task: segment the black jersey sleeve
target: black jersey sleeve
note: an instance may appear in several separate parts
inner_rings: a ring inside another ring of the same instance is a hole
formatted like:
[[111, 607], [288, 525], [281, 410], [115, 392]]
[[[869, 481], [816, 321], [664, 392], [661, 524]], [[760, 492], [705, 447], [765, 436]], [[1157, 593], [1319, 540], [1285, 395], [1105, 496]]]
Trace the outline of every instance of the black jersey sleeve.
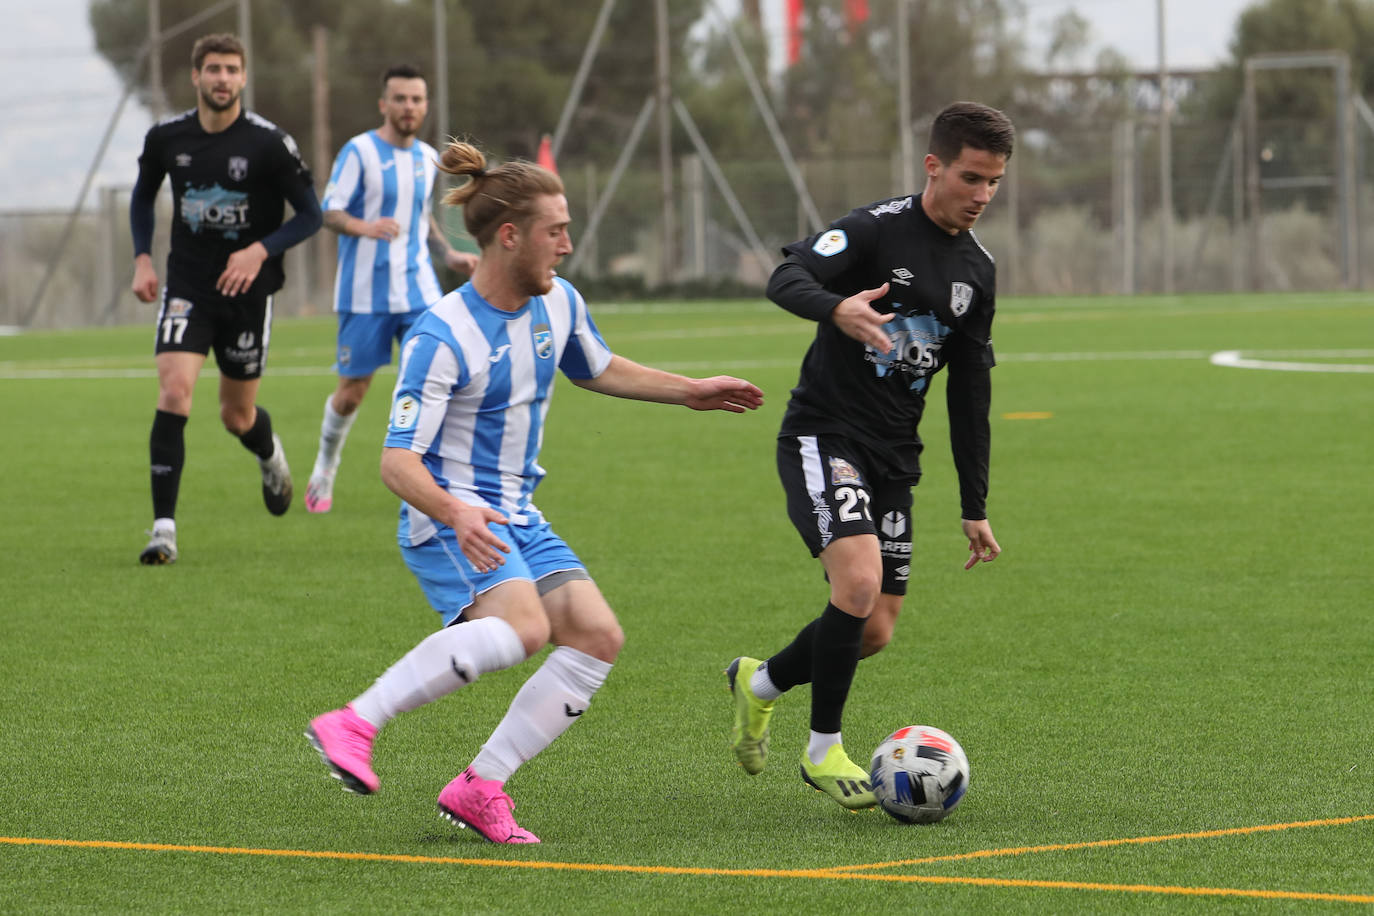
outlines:
[[294, 215], [261, 241], [269, 253], [274, 256], [303, 241], [318, 231], [322, 224], [322, 214], [318, 200], [312, 187], [306, 182], [284, 188], [284, 194], [294, 211]]
[[314, 234], [322, 224], [322, 213], [314, 190], [311, 172], [301, 156], [293, 138], [284, 132], [278, 131], [279, 143], [272, 147], [275, 154], [271, 165], [272, 173], [277, 176], [277, 188], [294, 210], [293, 216], [261, 241], [271, 255], [276, 256]]
[[826, 320], [835, 307], [845, 297], [825, 289], [797, 255], [789, 255], [771, 274], [766, 293], [769, 299], [795, 315], [817, 322]]
[[[847, 286], [852, 277], [863, 269], [871, 253], [877, 233], [876, 221], [865, 209], [855, 209], [845, 216], [833, 222], [829, 228], [808, 238], [787, 245], [781, 250], [786, 257], [794, 257], [824, 286], [841, 291], [837, 286]], [[856, 286], [845, 295], [859, 291], [860, 287]]]
[[816, 321], [826, 320], [840, 301], [864, 288], [860, 279], [876, 235], [876, 224], [866, 211], [858, 209], [833, 222], [829, 228], [808, 238], [791, 243], [782, 249], [785, 259], [769, 279], [768, 295], [771, 300], [800, 317]]
[[145, 137], [144, 148], [139, 158], [139, 171], [130, 199], [130, 226], [135, 256], [151, 252], [155, 221], [155, 209], [157, 193], [165, 177], [165, 169], [158, 151], [154, 133], [150, 130]]
[[954, 361], [947, 366], [946, 395], [952, 453], [959, 483], [962, 519], [985, 520], [990, 456], [990, 427], [989, 418], [991, 395], [990, 370], [985, 366]]

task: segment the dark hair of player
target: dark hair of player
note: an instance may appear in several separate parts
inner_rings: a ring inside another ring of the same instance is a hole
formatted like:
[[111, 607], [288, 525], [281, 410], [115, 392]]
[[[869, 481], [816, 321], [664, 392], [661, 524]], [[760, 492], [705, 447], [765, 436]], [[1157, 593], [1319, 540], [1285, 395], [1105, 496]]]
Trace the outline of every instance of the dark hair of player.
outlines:
[[382, 95], [385, 96], [387, 84], [391, 78], [412, 79], [425, 79], [423, 73], [415, 66], [405, 63], [400, 63], [389, 66], [382, 75], [381, 82]]
[[964, 146], [1002, 155], [1010, 160], [1014, 148], [1015, 130], [1010, 120], [1000, 111], [975, 102], [955, 102], [943, 109], [933, 121], [929, 139], [929, 151], [947, 165], [957, 159]]
[[200, 70], [205, 57], [212, 53], [239, 56], [242, 64], [246, 67], [246, 56], [244, 47], [240, 40], [234, 35], [229, 33], [218, 33], [203, 36], [196, 41], [191, 54], [193, 70]]

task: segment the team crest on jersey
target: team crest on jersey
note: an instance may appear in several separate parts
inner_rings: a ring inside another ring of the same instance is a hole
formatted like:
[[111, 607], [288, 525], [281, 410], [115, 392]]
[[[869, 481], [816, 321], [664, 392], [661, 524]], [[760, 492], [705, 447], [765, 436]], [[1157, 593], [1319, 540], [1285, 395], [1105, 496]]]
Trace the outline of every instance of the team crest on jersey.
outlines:
[[829, 460], [832, 484], [837, 486], [845, 484], [862, 485], [862, 479], [857, 470], [848, 462], [842, 458], [832, 457]]
[[829, 257], [842, 252], [847, 248], [848, 242], [847, 235], [843, 229], [832, 229], [820, 235], [812, 246], [814, 252], [824, 257]]
[[536, 354], [541, 359], [549, 358], [553, 350], [553, 335], [548, 326], [542, 324], [533, 328], [532, 337]]
[[188, 300], [178, 297], [172, 297], [167, 302], [165, 312], [165, 317], [185, 317], [190, 314], [193, 308], [193, 304]]
[[351, 363], [351, 347], [346, 345], [340, 347], [338, 351], [338, 362], [341, 367], [348, 367]]
[[951, 290], [950, 308], [955, 317], [961, 317], [966, 313], [973, 300], [973, 288], [968, 284], [961, 282], [953, 282]]
[[397, 429], [405, 430], [414, 426], [418, 417], [419, 405], [415, 398], [407, 394], [403, 394], [394, 401], [391, 419], [391, 425]]
[[248, 158], [240, 156], [230, 156], [228, 162], [228, 169], [230, 177], [237, 181], [241, 181], [247, 176], [248, 168]]

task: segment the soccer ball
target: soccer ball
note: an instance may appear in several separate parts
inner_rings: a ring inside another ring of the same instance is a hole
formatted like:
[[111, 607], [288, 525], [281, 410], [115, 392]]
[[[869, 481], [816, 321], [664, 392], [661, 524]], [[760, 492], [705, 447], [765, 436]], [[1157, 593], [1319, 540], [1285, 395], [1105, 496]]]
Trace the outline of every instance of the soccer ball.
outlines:
[[928, 726], [908, 726], [889, 735], [874, 751], [870, 771], [871, 788], [881, 808], [898, 821], [905, 823], [934, 823], [946, 817], [965, 795], [970, 779], [970, 768], [965, 752], [954, 738], [940, 729]]

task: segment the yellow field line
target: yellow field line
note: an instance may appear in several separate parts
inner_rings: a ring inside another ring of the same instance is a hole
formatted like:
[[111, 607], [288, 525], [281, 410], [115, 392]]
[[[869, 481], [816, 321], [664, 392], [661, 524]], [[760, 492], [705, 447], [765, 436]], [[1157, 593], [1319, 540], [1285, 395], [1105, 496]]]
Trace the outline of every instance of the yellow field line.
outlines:
[[1191, 896], [1215, 896], [1271, 899], [1374, 904], [1374, 894], [1346, 894], [1258, 889], [1118, 884], [1109, 883], [996, 878], [854, 874], [837, 870], [820, 876], [835, 879], [847, 878], [911, 883], [1020, 888], [1085, 890]]
[[812, 869], [732, 869], [674, 866], [644, 866], [591, 863], [489, 859], [315, 850], [305, 850], [0, 836], [1, 845], [169, 852], [180, 852], [355, 861], [466, 865], [470, 866], [615, 873], [728, 877], [765, 877], [1016, 888], [1085, 890], [1194, 896], [1214, 896], [1374, 904], [1374, 894], [1345, 894], [1257, 889], [1200, 887], [927, 875], [880, 875], [860, 871], [896, 866], [1156, 842], [1179, 839], [1211, 838], [1317, 826], [1332, 826], [1374, 820], [1374, 814], [1350, 817], [1166, 835], [1001, 849], [873, 864]]
[[209, 853], [215, 854], [423, 864], [443, 864], [534, 869], [678, 875], [788, 877], [830, 877], [828, 869], [779, 870], [775, 869], [723, 869], [696, 867], [619, 865], [615, 864], [470, 858], [334, 851], [211, 846], [112, 841], [91, 841], [45, 838], [0, 837], [0, 844], [143, 851]]
[[1304, 828], [1345, 825], [1374, 820], [1374, 813], [1356, 816], [1182, 833], [1035, 846], [1001, 848], [965, 853], [897, 860], [888, 862], [834, 867], [829, 870], [836, 872], [885, 868], [923, 864], [1074, 850], [1145, 844], [1186, 839], [1206, 839]]

